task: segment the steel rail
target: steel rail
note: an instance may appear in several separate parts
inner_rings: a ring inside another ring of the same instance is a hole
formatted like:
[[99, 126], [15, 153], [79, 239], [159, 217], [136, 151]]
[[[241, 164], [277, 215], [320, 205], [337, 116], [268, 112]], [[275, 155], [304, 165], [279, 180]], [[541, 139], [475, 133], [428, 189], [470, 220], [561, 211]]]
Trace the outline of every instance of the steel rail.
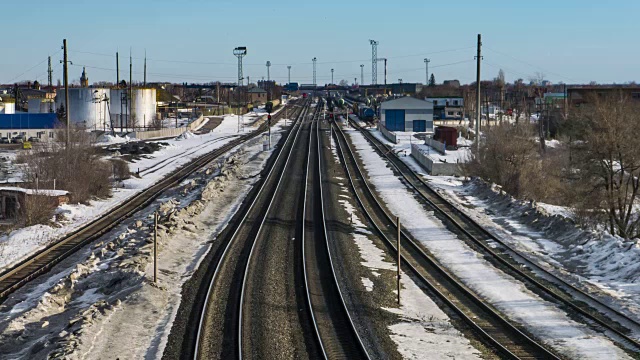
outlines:
[[311, 141], [312, 131], [309, 132], [309, 150], [307, 156], [307, 162], [305, 184], [304, 190], [305, 194], [302, 213], [303, 215], [303, 225], [301, 241], [302, 263], [305, 292], [307, 300], [306, 304], [310, 313], [316, 337], [322, 351], [324, 359], [328, 359], [327, 353], [323, 342], [321, 336], [313, 308], [310, 292], [309, 293], [308, 275], [306, 267], [307, 261], [305, 247], [305, 226], [306, 222], [305, 220], [307, 204], [307, 197], [311, 155]]
[[[230, 239], [227, 243], [217, 264], [209, 285], [200, 317], [196, 336], [196, 340], [193, 358], [198, 359], [200, 348], [200, 339], [203, 332], [203, 327], [207, 311], [207, 307], [212, 291], [225, 260], [226, 256], [229, 251], [249, 214], [256, 204], [261, 195], [265, 190], [268, 183], [267, 179], [269, 179], [277, 167], [278, 162], [284, 151], [279, 151], [277, 157], [267, 175], [258, 192], [240, 221], [238, 226], [232, 234]], [[286, 148], [286, 144], [290, 141], [292, 134], [296, 133], [292, 141], [293, 143], [287, 155], [287, 159], [283, 168], [285, 168], [290, 159], [293, 148], [300, 132], [301, 123], [309, 107], [309, 102], [300, 111], [296, 120], [288, 134], [282, 149]], [[242, 358], [242, 339], [241, 326], [239, 326], [239, 349], [239, 357]], [[275, 197], [277, 190], [273, 193], [269, 206], [269, 208]], [[285, 172], [283, 171], [278, 180], [278, 187]], [[266, 217], [266, 211], [260, 226], [261, 229]], [[242, 293], [244, 293], [244, 282], [243, 289]], [[247, 264], [249, 263], [249, 259], [247, 259]], [[240, 319], [243, 317], [240, 314]]]
[[[355, 129], [359, 130], [376, 149], [402, 176], [406, 181], [432, 208], [443, 216], [464, 234], [466, 238], [508, 269], [556, 300], [569, 307], [587, 319], [612, 332], [628, 345], [635, 348], [636, 352], [640, 352], [640, 341], [629, 336], [608, 322], [595, 315], [591, 312], [576, 304], [569, 297], [587, 304], [591, 302], [600, 307], [600, 313], [609, 312], [617, 317], [621, 327], [626, 326], [619, 321], [630, 323], [636, 327], [636, 331], [640, 332], [640, 322], [611, 307], [543, 268], [534, 261], [522, 254], [488, 231], [469, 216], [443, 197], [429, 185], [412, 169], [400, 159], [391, 151], [385, 151], [381, 147], [388, 149], [368, 131], [352, 120], [348, 120], [353, 124]], [[502, 246], [509, 255], [518, 259], [526, 266], [535, 270], [551, 280], [565, 295], [561, 295], [504, 258], [493, 249], [489, 245], [472, 234], [461, 222], [470, 226], [473, 231], [477, 231]], [[419, 181], [420, 188], [408, 177], [407, 172]], [[563, 286], [571, 291], [583, 299], [576, 299], [568, 291], [561, 288]], [[446, 205], [448, 209], [443, 209], [436, 201]], [[456, 219], [453, 214], [459, 215], [460, 220]], [[435, 196], [435, 200], [428, 196]], [[424, 188], [429, 194], [425, 194]]]
[[73, 231], [45, 248], [38, 251], [0, 274], [0, 303], [9, 295], [33, 279], [48, 271], [61, 261], [114, 228], [137, 212], [146, 207], [166, 190], [175, 186], [201, 168], [225, 153], [256, 137], [267, 130], [269, 124], [263, 123], [257, 130], [242, 136], [216, 149], [193, 160], [174, 171], [148, 188], [134, 195], [115, 208], [94, 220]]
[[[491, 346], [503, 356], [510, 359], [517, 359], [533, 357], [548, 359], [560, 359], [554, 354], [524, 333], [485, 302], [468, 289], [464, 284], [454, 277], [431, 257], [424, 252], [405, 232], [401, 231], [404, 246], [408, 244], [415, 251], [447, 281], [460, 291], [483, 311], [491, 317], [491, 321], [497, 322], [519, 338], [522, 343], [520, 346], [526, 346], [535, 351], [531, 356], [523, 357], [518, 356], [485, 330], [464, 311], [453, 302], [437, 285], [426, 279], [404, 254], [401, 257], [403, 264], [410, 269], [413, 274], [442, 301], [457, 314], [481, 337]], [[341, 128], [337, 126], [338, 131], [334, 131], [339, 156], [346, 170], [349, 179], [349, 183], [363, 212], [390, 249], [397, 254], [398, 250], [395, 245], [385, 234], [381, 228], [376, 222], [357, 191], [353, 175], [349, 169], [345, 156], [345, 148], [347, 149], [346, 153], [350, 155], [359, 181], [362, 185], [363, 191], [367, 193], [381, 213], [386, 217], [389, 226], [397, 229], [395, 223], [374, 194], [362, 172], [353, 152]]]
[[245, 296], [247, 285], [247, 279], [257, 241], [262, 231], [264, 224], [274, 202], [279, 189], [286, 172], [286, 170], [294, 152], [293, 150], [304, 121], [304, 115], [298, 125], [295, 138], [288, 154], [284, 165], [276, 186], [275, 190], [263, 217], [257, 232], [252, 242], [251, 247], [242, 275], [243, 278], [241, 287], [238, 314], [237, 336], [238, 356], [240, 360], [243, 359], [243, 311]]
[[322, 184], [322, 153], [320, 143], [319, 120], [318, 118], [316, 128], [316, 133], [318, 152], [318, 169], [319, 179], [320, 201], [322, 209], [322, 228], [328, 256], [331, 267], [331, 273], [340, 297], [340, 303], [344, 311], [348, 318], [350, 325], [350, 329], [355, 335], [357, 339], [359, 349], [366, 359], [371, 359], [364, 344], [359, 334], [346, 304], [336, 273], [333, 258], [331, 254], [329, 243], [329, 238], [326, 225], [325, 209], [324, 204], [324, 194]]

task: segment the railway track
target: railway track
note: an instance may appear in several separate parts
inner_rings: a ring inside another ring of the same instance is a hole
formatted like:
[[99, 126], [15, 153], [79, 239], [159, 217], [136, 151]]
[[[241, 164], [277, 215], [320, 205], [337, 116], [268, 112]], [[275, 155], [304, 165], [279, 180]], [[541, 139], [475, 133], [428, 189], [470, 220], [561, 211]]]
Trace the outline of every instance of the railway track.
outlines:
[[350, 121], [352, 125], [362, 133], [369, 142], [393, 167], [403, 178], [409, 186], [417, 192], [426, 205], [438, 215], [444, 222], [461, 235], [464, 240], [473, 248], [479, 251], [492, 262], [536, 289], [541, 293], [578, 314], [590, 325], [598, 328], [612, 339], [630, 350], [640, 354], [640, 342], [628, 334], [632, 332], [640, 335], [640, 322], [611, 307], [550, 272], [517, 251], [485, 229], [454, 205], [445, 199], [427, 183], [392, 151], [378, 140], [371, 133], [354, 122]]
[[310, 135], [309, 150], [307, 163], [305, 189], [305, 197], [303, 210], [305, 217], [302, 240], [302, 257], [304, 265], [304, 280], [308, 306], [310, 310], [319, 342], [325, 359], [370, 359], [367, 351], [357, 331], [346, 304], [336, 276], [333, 261], [329, 247], [329, 241], [325, 217], [324, 197], [323, 193], [321, 135], [321, 120], [317, 117]]
[[252, 195], [253, 199], [239, 219], [233, 220], [227, 227], [234, 226], [226, 238], [221, 240], [224, 244], [218, 248], [216, 255], [209, 267], [214, 268], [198, 314], [199, 320], [196, 326], [195, 336], [191, 350], [188, 342], [183, 345], [182, 357], [197, 359], [222, 358], [241, 358], [243, 353], [242, 347], [243, 331], [241, 311], [247, 271], [252, 251], [282, 182], [297, 145], [300, 141], [304, 119], [308, 116], [309, 102], [299, 113], [297, 119], [279, 151], [273, 165], [256, 193]]
[[[402, 230], [402, 267], [417, 278], [431, 293], [462, 319], [484, 342], [501, 356], [510, 359], [558, 359], [559, 357], [534, 340], [529, 334], [503, 317], [491, 306], [477, 296], [429, 255], [425, 253], [419, 245]], [[391, 252], [397, 253], [394, 240], [397, 231], [395, 219], [390, 216], [375, 195], [360, 168], [345, 135], [340, 127], [336, 126], [335, 136], [337, 152], [348, 176], [350, 186], [362, 211]]]
[[147, 206], [166, 190], [174, 187], [196, 171], [227, 152], [266, 131], [268, 126], [265, 122], [255, 131], [242, 136], [207, 154], [201, 156], [170, 174], [150, 187], [130, 198], [113, 210], [93, 221], [85, 225], [25, 259], [11, 268], [0, 273], [0, 303], [9, 295], [33, 279], [47, 272], [58, 263], [85, 246], [111, 230], [123, 221]]

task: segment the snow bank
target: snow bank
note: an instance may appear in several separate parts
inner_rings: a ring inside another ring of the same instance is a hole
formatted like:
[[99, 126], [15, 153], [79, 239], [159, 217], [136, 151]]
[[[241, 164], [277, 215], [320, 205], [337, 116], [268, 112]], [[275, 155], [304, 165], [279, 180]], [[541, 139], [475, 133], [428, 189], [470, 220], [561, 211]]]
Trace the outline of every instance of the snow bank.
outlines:
[[96, 141], [98, 145], [104, 145], [115, 144], [124, 143], [137, 140], [126, 135], [123, 137], [117, 135], [113, 135], [106, 133], [98, 137], [97, 141]]
[[509, 318], [526, 326], [531, 332], [556, 351], [570, 358], [590, 359], [595, 358], [629, 358], [624, 351], [619, 348], [608, 338], [573, 320], [561, 309], [554, 304], [546, 301], [530, 291], [519, 281], [495, 268], [479, 254], [469, 247], [454, 234], [448, 231], [442, 222], [424, 208], [388, 166], [386, 162], [379, 156], [359, 132], [347, 131], [364, 164], [370, 180], [393, 214], [401, 217], [406, 229], [419, 241], [446, 267], [475, 292], [486, 299]]
[[511, 246], [535, 259], [542, 266], [553, 271], [565, 279], [595, 295], [601, 300], [620, 309], [636, 319], [640, 318], [640, 245], [638, 241], [631, 242], [604, 232], [585, 231], [576, 226], [571, 219], [571, 211], [567, 208], [548, 204], [519, 201], [478, 179], [463, 184], [458, 181], [455, 185], [431, 182], [446, 197], [459, 204], [458, 208], [463, 211]]

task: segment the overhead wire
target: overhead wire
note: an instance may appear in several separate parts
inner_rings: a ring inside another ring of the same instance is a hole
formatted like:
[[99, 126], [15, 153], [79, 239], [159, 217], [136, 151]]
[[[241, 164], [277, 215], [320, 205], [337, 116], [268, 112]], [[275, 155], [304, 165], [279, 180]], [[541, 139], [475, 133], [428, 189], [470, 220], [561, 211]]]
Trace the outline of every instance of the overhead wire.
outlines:
[[489, 50], [497, 54], [511, 58], [511, 59], [542, 71], [547, 73], [553, 75], [569, 80], [573, 82], [577, 82], [577, 81], [571, 78], [558, 73], [552, 72], [545, 69], [539, 66], [535, 65], [523, 60], [517, 58], [509, 54], [502, 52], [496, 50], [489, 47], [484, 46], [484, 48]]

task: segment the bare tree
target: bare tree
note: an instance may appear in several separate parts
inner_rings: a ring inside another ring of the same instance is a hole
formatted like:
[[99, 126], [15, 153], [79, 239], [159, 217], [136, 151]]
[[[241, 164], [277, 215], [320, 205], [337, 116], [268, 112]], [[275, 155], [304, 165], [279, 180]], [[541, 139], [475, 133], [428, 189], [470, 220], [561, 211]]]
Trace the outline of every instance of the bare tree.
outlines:
[[632, 101], [625, 95], [621, 93], [605, 95], [596, 95], [595, 93], [588, 96], [589, 102], [571, 114], [570, 118], [576, 125], [580, 141], [576, 146], [576, 162], [577, 189], [576, 207], [606, 214], [607, 226], [611, 234], [618, 235], [626, 239], [640, 238], [640, 217], [638, 213], [638, 194], [640, 190], [640, 132], [640, 104]]

